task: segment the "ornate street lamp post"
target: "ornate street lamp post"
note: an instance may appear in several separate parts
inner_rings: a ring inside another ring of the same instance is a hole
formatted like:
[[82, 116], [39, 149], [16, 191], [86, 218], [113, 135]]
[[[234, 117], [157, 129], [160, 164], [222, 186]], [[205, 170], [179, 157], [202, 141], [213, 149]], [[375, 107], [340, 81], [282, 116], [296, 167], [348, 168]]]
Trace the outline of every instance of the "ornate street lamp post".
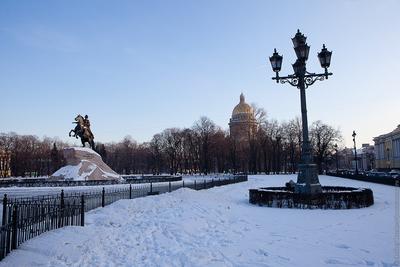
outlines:
[[313, 162], [311, 147], [309, 139], [306, 102], [306, 96], [305, 89], [314, 84], [317, 80], [321, 81], [328, 78], [333, 73], [329, 73], [327, 69], [330, 65], [332, 52], [327, 50], [324, 44], [320, 53], [317, 54], [322, 68], [324, 68], [325, 72], [321, 74], [311, 73], [306, 70], [306, 61], [307, 61], [310, 49], [306, 42], [306, 37], [298, 30], [296, 34], [292, 40], [297, 59], [293, 65], [294, 74], [282, 77], [278, 76], [281, 69], [283, 57], [277, 53], [276, 48], [273, 54], [270, 58], [269, 57], [273, 71], [277, 74], [272, 79], [279, 83], [288, 83], [291, 85], [300, 89], [300, 93], [302, 120], [302, 133], [303, 137], [301, 159], [301, 164], [299, 164], [299, 171], [296, 185], [295, 186], [295, 193], [313, 194], [320, 193], [322, 190], [318, 179], [317, 166]]
[[334, 147], [336, 159], [336, 173], [338, 173], [338, 168], [339, 170], [338, 165], [338, 145], [336, 144], [335, 143]]
[[358, 175], [358, 163], [357, 156], [356, 143], [355, 136], [356, 138], [356, 133], [353, 129], [353, 134], [352, 134], [354, 146], [354, 152], [355, 158], [354, 156], [355, 162], [355, 174]]

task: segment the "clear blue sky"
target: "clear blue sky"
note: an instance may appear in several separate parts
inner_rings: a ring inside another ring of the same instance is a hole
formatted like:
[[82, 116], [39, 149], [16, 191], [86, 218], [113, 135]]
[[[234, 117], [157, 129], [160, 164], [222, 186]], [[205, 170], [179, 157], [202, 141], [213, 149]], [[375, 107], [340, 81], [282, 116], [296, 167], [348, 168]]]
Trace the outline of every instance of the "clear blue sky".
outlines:
[[308, 42], [311, 47], [308, 71], [321, 72], [316, 55], [324, 42], [333, 53], [330, 70], [335, 74], [327, 81], [317, 83], [307, 91], [309, 121], [321, 120], [342, 130], [347, 146], [351, 146], [351, 134], [353, 129], [357, 130], [359, 142], [371, 142], [373, 137], [392, 130], [400, 123], [400, 91], [399, 87], [400, 59], [400, 1], [393, 0], [381, 1], [240, 1], [236, 0], [184, 1], [26, 1], [1, 0], [0, 5], [0, 132], [14, 131], [21, 134], [56, 136], [69, 141], [67, 134], [77, 113], [89, 114], [97, 141], [118, 141], [128, 134], [140, 142], [150, 140], [152, 135], [170, 127], [189, 127], [203, 114], [219, 125], [227, 129], [231, 111], [238, 101], [240, 92], [244, 92], [248, 103], [254, 102], [267, 110], [269, 118], [287, 120], [300, 115], [299, 96], [297, 89], [288, 85], [278, 85], [269, 78], [273, 76], [268, 59], [275, 47], [284, 56], [282, 74], [292, 73], [291, 63], [296, 59], [290, 39], [298, 28], [308, 36]]

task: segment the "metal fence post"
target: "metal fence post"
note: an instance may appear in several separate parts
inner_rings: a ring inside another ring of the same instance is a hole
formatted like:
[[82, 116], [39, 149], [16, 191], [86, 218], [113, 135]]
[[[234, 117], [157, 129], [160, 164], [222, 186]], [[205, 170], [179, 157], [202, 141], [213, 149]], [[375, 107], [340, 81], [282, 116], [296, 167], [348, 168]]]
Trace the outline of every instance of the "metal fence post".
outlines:
[[[4, 258], [6, 254], [6, 247], [8, 247], [8, 243], [5, 241], [7, 240], [6, 237], [7, 233], [4, 229], [1, 235], [1, 241], [0, 239], [1, 244], [0, 251], [1, 252], [0, 256], [0, 260]], [[6, 220], [7, 212], [6, 214], [7, 206], [7, 194], [4, 194], [3, 203], [2, 224], [3, 226], [6, 224]]]
[[2, 225], [5, 225], [6, 224], [7, 210], [7, 194], [4, 194], [3, 203], [2, 221]]
[[60, 196], [60, 209], [61, 207], [60, 214], [60, 227], [63, 227], [64, 225], [64, 217], [65, 209], [64, 211], [65, 207], [64, 196], [64, 191], [62, 188]]
[[132, 199], [132, 186], [130, 183], [129, 192], [129, 199]]
[[64, 209], [65, 205], [64, 200], [64, 191], [62, 188], [61, 192], [61, 196], [60, 194], [61, 198], [60, 203], [61, 209]]
[[84, 221], [85, 205], [84, 194], [82, 194], [81, 197], [81, 211], [80, 209], [81, 215], [80, 213], [81, 219], [81, 226], [84, 226]]
[[169, 181], [169, 192], [171, 192], [171, 181]]
[[103, 186], [102, 191], [102, 207], [106, 206], [105, 205], [105, 189]]
[[17, 205], [15, 205], [13, 206], [12, 223], [12, 231], [11, 248], [12, 250], [17, 248], [17, 223], [18, 213], [17, 215], [18, 210]]
[[185, 187], [185, 183], [183, 179], [182, 181], [182, 187], [184, 188]]
[[212, 180], [211, 184], [212, 182], [212, 187], [214, 187], [215, 186], [214, 181], [214, 180], [213, 178]]
[[205, 178], [203, 184], [205, 185], [203, 186], [205, 190], [206, 188], [206, 181]]
[[197, 190], [196, 180], [194, 180], [194, 189]]
[[151, 181], [150, 183], [150, 193], [154, 192], [153, 191], [153, 186]]

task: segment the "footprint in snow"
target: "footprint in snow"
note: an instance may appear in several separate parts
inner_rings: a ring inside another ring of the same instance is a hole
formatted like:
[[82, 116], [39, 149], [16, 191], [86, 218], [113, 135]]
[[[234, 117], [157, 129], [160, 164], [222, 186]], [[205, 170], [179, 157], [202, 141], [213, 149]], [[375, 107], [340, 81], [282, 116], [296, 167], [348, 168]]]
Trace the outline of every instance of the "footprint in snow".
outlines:
[[367, 266], [375, 266], [375, 262], [370, 261], [366, 260], [365, 263]]
[[324, 261], [326, 262], [324, 263], [329, 264], [336, 264], [334, 265], [339, 264], [344, 264], [344, 262], [338, 260], [333, 258], [331, 258]]
[[368, 254], [370, 253], [370, 251], [366, 249], [361, 249], [359, 250]]
[[278, 256], [278, 258], [286, 261], [290, 261], [290, 258], [285, 257], [281, 256]]
[[121, 224], [113, 222], [110, 222], [110, 225], [114, 227], [121, 227]]
[[258, 255], [267, 256], [265, 257], [269, 256], [269, 253], [266, 251], [262, 249], [258, 249], [257, 251], [256, 249], [256, 252]]
[[350, 247], [345, 244], [336, 244], [335, 247], [343, 249], [350, 249]]

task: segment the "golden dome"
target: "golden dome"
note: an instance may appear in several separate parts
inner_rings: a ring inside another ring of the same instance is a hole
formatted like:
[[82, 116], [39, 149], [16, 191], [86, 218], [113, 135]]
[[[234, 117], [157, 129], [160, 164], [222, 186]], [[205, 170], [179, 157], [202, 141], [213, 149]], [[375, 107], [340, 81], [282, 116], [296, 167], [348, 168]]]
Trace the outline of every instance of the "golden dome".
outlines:
[[239, 104], [235, 106], [232, 113], [232, 117], [236, 115], [244, 113], [247, 114], [253, 114], [253, 110], [251, 106], [245, 102], [245, 98], [243, 94], [243, 92], [240, 96], [240, 100]]

